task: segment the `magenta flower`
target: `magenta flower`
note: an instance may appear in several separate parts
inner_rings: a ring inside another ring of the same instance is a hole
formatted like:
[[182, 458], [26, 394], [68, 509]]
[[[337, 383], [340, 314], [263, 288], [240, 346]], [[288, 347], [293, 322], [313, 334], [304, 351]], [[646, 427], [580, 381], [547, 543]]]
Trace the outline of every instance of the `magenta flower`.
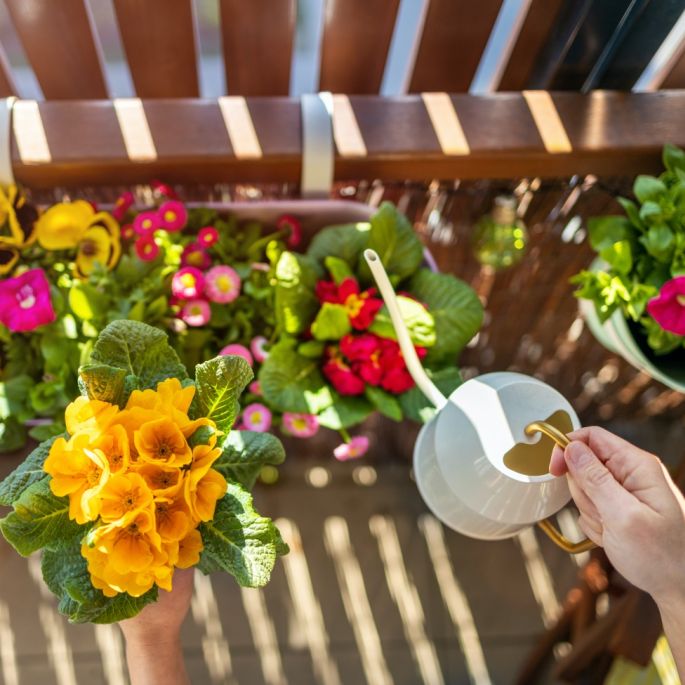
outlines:
[[199, 243], [195, 242], [187, 245], [184, 249], [181, 255], [181, 266], [193, 266], [202, 270], [208, 269], [211, 264], [211, 257]]
[[662, 287], [658, 296], [650, 301], [647, 306], [648, 312], [664, 330], [685, 337], [685, 276], [679, 276], [665, 283]]
[[250, 349], [254, 358], [257, 363], [263, 363], [268, 356], [268, 352], [265, 348], [269, 341], [263, 336], [255, 336], [250, 343]]
[[256, 380], [251, 383], [248, 387], [249, 392], [256, 395], [260, 395], [262, 394], [260, 380]]
[[174, 232], [182, 230], [185, 226], [188, 218], [188, 213], [186, 207], [182, 202], [175, 200], [169, 200], [161, 205], [157, 213], [161, 227], [165, 228], [167, 231]]
[[241, 280], [237, 272], [229, 266], [221, 265], [211, 268], [205, 275], [205, 294], [211, 301], [224, 304], [234, 301], [240, 294], [241, 284]]
[[284, 230], [288, 232], [286, 240], [287, 245], [291, 248], [297, 247], [300, 243], [302, 239], [302, 229], [300, 221], [291, 215], [283, 215], [277, 220], [276, 225], [279, 230]]
[[200, 229], [197, 236], [197, 243], [204, 247], [210, 247], [215, 244], [218, 240], [219, 236], [217, 229], [213, 227], [209, 226]]
[[181, 268], [173, 277], [171, 286], [172, 294], [176, 297], [185, 300], [200, 299], [205, 283], [203, 274], [199, 269], [190, 266]]
[[271, 426], [272, 420], [272, 415], [270, 411], [265, 405], [258, 403], [253, 403], [245, 407], [242, 416], [242, 421], [246, 429], [257, 432], [267, 432]]
[[219, 355], [224, 356], [240, 356], [252, 367], [254, 363], [251, 353], [245, 346], [238, 344], [229, 344], [220, 350]]
[[130, 191], [125, 192], [116, 200], [115, 205], [111, 213], [114, 218], [120, 223], [133, 204], [134, 202], [134, 196]]
[[136, 240], [135, 245], [136, 252], [139, 258], [144, 261], [152, 261], [158, 256], [160, 249], [151, 234], [147, 236], [141, 236]]
[[303, 438], [307, 438], [311, 437], [317, 433], [319, 428], [319, 422], [315, 415], [298, 413], [284, 412], [282, 419], [282, 425], [285, 433], [294, 437]]
[[134, 229], [137, 234], [144, 237], [151, 237], [155, 230], [161, 227], [156, 213], [152, 211], [145, 211], [147, 212], [142, 212], [135, 216], [133, 223]]
[[208, 323], [211, 317], [211, 312], [209, 303], [204, 300], [197, 299], [189, 301], [185, 304], [180, 313], [180, 317], [188, 326], [197, 327], [202, 326]]
[[170, 199], [178, 199], [177, 195], [173, 188], [167, 184], [165, 184], [158, 180], [153, 180], [151, 183], [151, 187], [156, 196], [169, 198]]
[[50, 285], [43, 269], [32, 269], [18, 276], [0, 281], [0, 322], [14, 332], [30, 331], [55, 320], [55, 315], [50, 296]]
[[369, 439], [364, 436], [353, 436], [349, 443], [342, 443], [334, 449], [334, 457], [340, 461], [345, 461], [355, 459], [361, 457], [368, 451], [369, 445]]

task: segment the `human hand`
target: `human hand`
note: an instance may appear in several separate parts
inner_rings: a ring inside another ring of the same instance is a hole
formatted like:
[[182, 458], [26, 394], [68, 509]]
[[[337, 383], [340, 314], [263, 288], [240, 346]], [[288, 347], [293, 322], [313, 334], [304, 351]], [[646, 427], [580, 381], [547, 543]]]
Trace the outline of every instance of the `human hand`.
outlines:
[[685, 577], [685, 501], [658, 458], [601, 428], [592, 427], [581, 429], [567, 435], [573, 442], [563, 451], [557, 447], [553, 453], [549, 471], [558, 476], [567, 473], [571, 493], [580, 513], [579, 524], [584, 533], [594, 542], [603, 547], [615, 568], [632, 583], [652, 595], [661, 607], [673, 605], [685, 606], [685, 593], [683, 581]]
[[174, 573], [172, 591], [168, 592], [160, 589], [158, 601], [145, 607], [137, 616], [119, 623], [126, 641], [127, 662], [132, 685], [155, 685], [162, 682], [166, 685], [183, 685], [189, 682], [186, 674], [180, 641], [180, 628], [189, 610], [193, 587], [194, 568], [185, 570], [176, 569]]

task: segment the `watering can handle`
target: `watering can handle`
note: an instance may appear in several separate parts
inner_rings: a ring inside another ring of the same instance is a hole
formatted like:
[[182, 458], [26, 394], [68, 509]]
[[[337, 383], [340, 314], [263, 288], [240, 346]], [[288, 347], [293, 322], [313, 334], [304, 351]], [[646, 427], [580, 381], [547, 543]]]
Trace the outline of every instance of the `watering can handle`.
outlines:
[[[565, 551], [572, 554], [577, 554], [595, 548], [596, 544], [587, 538], [579, 542], [575, 543], [569, 540], [552, 524], [548, 518], [537, 523], [538, 527], [558, 546]], [[553, 425], [543, 421], [537, 421], [528, 425], [524, 431], [529, 435], [540, 432], [551, 438], [561, 449], [565, 449], [570, 443], [569, 438]]]

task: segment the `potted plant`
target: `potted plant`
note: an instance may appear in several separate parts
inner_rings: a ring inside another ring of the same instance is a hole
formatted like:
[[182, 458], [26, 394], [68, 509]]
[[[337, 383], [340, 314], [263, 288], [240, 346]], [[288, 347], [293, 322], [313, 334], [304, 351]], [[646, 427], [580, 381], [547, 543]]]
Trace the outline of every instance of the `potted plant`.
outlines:
[[658, 177], [642, 175], [636, 178], [632, 189], [637, 202], [624, 198], [618, 198], [626, 214], [593, 218], [588, 223], [590, 244], [599, 255], [589, 269], [581, 272], [571, 279], [579, 286], [575, 296], [581, 298], [581, 311], [595, 337], [608, 349], [618, 354], [634, 366], [674, 389], [685, 392], [685, 152], [671, 145], [666, 145], [663, 152], [664, 172]]

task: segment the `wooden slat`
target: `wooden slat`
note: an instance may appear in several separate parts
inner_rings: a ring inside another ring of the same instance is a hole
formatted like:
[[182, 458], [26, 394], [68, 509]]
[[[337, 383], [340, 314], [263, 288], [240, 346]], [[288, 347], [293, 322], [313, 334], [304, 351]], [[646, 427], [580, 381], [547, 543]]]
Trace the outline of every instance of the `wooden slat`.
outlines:
[[410, 92], [434, 91], [467, 92], [483, 53], [501, 5], [501, 0], [431, 0], [429, 6], [409, 88]]
[[269, 96], [288, 95], [289, 89], [291, 63], [297, 8], [295, 0], [248, 0], [220, 0], [221, 22], [224, 59], [228, 93], [232, 95], [257, 96]]
[[683, 50], [679, 57], [676, 61], [671, 70], [662, 83], [661, 88], [665, 89], [674, 88], [685, 88], [685, 45]]
[[95, 42], [91, 22], [85, 0], [60, 0], [56, 2], [46, 2], [42, 0], [7, 0], [6, 4], [19, 37], [45, 97], [49, 99], [91, 99], [108, 97], [100, 58]]
[[399, 0], [326, 0], [325, 18], [320, 77], [320, 89], [344, 94], [375, 94], [379, 92], [388, 52], [394, 29]]
[[[437, 178], [518, 178], [524, 176], [568, 177], [574, 174], [625, 175], [659, 171], [663, 140], [685, 147], [682, 113], [685, 109], [685, 91], [633, 94], [598, 92], [588, 95], [557, 93], [541, 101], [526, 100], [522, 94], [497, 94], [486, 96], [450, 95], [431, 116], [422, 97], [352, 96], [345, 100], [345, 126], [336, 127], [335, 179], [427, 180]], [[15, 178], [29, 186], [86, 185], [144, 182], [154, 177], [173, 182], [298, 182], [301, 171], [301, 119], [299, 99], [284, 98], [248, 98], [222, 110], [217, 101], [187, 100], [146, 100], [141, 105], [104, 101], [22, 103], [15, 112], [13, 154]], [[531, 109], [541, 104], [557, 113], [557, 128], [565, 134], [571, 150], [563, 153], [549, 141], [550, 131], [538, 131]], [[234, 150], [229, 137], [249, 119], [257, 142], [246, 155], [241, 140]], [[466, 143], [443, 150], [436, 127], [447, 126], [441, 137], [458, 123]], [[224, 115], [233, 111], [242, 121], [227, 126]], [[135, 140], [145, 141], [144, 149], [137, 150]], [[122, 120], [129, 151], [123, 139]], [[42, 147], [35, 142], [44, 138]]]
[[0, 44], [0, 97], [7, 97], [12, 95], [16, 95], [17, 92], [16, 87], [6, 55], [4, 48]]
[[498, 89], [502, 91], [509, 91], [522, 90], [530, 86], [530, 78], [537, 60], [548, 41], [553, 27], [564, 4], [564, 0], [532, 0], [525, 20], [510, 56], [509, 61], [503, 73]]
[[195, 38], [193, 23], [191, 0], [113, 0], [123, 44], [137, 95], [142, 98], [195, 97], [199, 96]]

